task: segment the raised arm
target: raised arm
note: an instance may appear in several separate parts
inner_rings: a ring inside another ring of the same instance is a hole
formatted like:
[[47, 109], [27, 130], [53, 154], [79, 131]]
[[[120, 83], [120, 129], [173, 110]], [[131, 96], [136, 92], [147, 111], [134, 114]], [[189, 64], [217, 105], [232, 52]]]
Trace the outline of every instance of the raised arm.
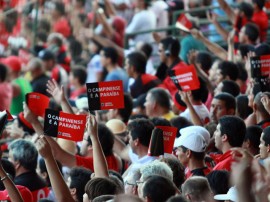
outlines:
[[228, 17], [232, 24], [235, 24], [237, 16], [236, 15], [236, 14], [232, 8], [228, 4], [225, 0], [217, 0], [222, 10], [224, 10], [224, 11]]
[[18, 202], [24, 202], [24, 201], [20, 193], [13, 182], [3, 168], [2, 165], [1, 161], [2, 157], [2, 151], [0, 151], [0, 176], [1, 180], [3, 183], [7, 191], [11, 201]]
[[[76, 166], [76, 160], [75, 156], [66, 151], [60, 147], [57, 142], [50, 137], [46, 137], [47, 139], [50, 143], [52, 148], [53, 148], [53, 152], [55, 159], [65, 166], [72, 167]], [[28, 107], [24, 102], [24, 116], [27, 121], [31, 123], [35, 131], [38, 135], [43, 135], [44, 133], [42, 125], [40, 123], [37, 118]]]
[[75, 200], [73, 199], [68, 187], [61, 174], [58, 167], [53, 155], [50, 144], [48, 142], [45, 137], [45, 136], [41, 135], [38, 139], [36, 143], [37, 150], [39, 151], [40, 155], [44, 158], [47, 169], [52, 187], [54, 191], [56, 198], [58, 202], [74, 202]]
[[205, 37], [203, 35], [201, 31], [200, 33], [200, 31], [196, 29], [192, 29], [191, 32], [192, 36], [197, 39], [203, 42], [206, 47], [214, 54], [218, 57], [223, 60], [227, 60], [228, 56], [227, 51], [222, 48], [222, 47], [217, 44], [212, 42]]
[[95, 116], [91, 115], [90, 116], [88, 120], [87, 129], [87, 130], [92, 142], [93, 152], [93, 163], [95, 175], [95, 177], [107, 177], [109, 176], [108, 172], [108, 168], [104, 153], [103, 152], [98, 136], [98, 125]]

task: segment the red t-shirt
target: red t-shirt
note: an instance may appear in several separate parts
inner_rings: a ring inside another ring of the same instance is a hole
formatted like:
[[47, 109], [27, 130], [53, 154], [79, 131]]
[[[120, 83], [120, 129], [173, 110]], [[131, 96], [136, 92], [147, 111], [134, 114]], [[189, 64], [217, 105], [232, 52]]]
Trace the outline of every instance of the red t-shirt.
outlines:
[[61, 18], [57, 21], [54, 23], [53, 27], [53, 31], [59, 33], [60, 33], [65, 37], [67, 38], [68, 37], [71, 35], [71, 29], [67, 20], [68, 19], [66, 19], [63, 17]]
[[[84, 157], [76, 155], [76, 164], [77, 166], [81, 166], [91, 170], [94, 171], [93, 162], [93, 157]], [[105, 157], [107, 162], [108, 168], [109, 169], [113, 170], [118, 172], [119, 170], [117, 160], [114, 155], [110, 155]]]
[[72, 100], [76, 100], [80, 95], [88, 93], [87, 92], [86, 87], [84, 86], [79, 89], [72, 91], [70, 95], [70, 99]]
[[252, 21], [256, 24], [257, 24], [260, 30], [260, 38], [261, 42], [262, 42], [266, 41], [268, 25], [268, 18], [267, 14], [263, 11], [258, 11], [253, 14]]
[[233, 161], [232, 154], [231, 155], [231, 150], [228, 150], [226, 153], [222, 154], [210, 154], [210, 155], [214, 160], [216, 162], [216, 166], [212, 169], [215, 170], [226, 170], [230, 172], [231, 170], [231, 165]]

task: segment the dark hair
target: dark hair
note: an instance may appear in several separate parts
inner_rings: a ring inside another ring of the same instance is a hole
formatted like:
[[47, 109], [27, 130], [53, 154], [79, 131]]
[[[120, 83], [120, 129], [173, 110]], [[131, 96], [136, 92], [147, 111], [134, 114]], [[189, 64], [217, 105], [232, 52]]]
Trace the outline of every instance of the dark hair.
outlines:
[[143, 187], [143, 195], [144, 197], [148, 197], [152, 202], [163, 202], [165, 201], [172, 196], [174, 196], [176, 192], [175, 188], [172, 182], [168, 179], [162, 176], [154, 175], [153, 175], [146, 181]]
[[[114, 138], [113, 134], [109, 128], [103, 123], [98, 123], [98, 135], [99, 139], [104, 155], [107, 156], [112, 155], [113, 153], [112, 149], [113, 149], [114, 142]], [[91, 146], [92, 144], [90, 137], [89, 139], [88, 137], [88, 141]]]
[[253, 15], [253, 8], [251, 4], [246, 2], [241, 2], [239, 5], [240, 12], [241, 10], [245, 15], [247, 19], [251, 19]]
[[266, 146], [270, 144], [270, 126], [267, 127], [263, 129], [263, 134], [262, 138], [265, 143], [265, 147]]
[[259, 94], [258, 92], [254, 98], [254, 103], [256, 104], [256, 108], [259, 112], [268, 116], [270, 116], [266, 109], [265, 108], [261, 101], [262, 96], [265, 95], [269, 98], [270, 98], [270, 92], [259, 92]]
[[75, 66], [73, 70], [72, 71], [73, 77], [78, 79], [80, 84], [83, 85], [85, 84], [87, 76], [87, 73], [84, 67], [80, 66]]
[[183, 183], [184, 183], [185, 179], [185, 167], [181, 164], [179, 160], [175, 158], [164, 158], [159, 161], [164, 162], [171, 168], [171, 169], [173, 173], [173, 181], [177, 188], [180, 188]]
[[238, 78], [236, 79], [240, 79], [242, 81], [246, 81], [248, 78], [248, 73], [245, 67], [245, 64], [241, 62], [237, 62], [236, 65], [237, 63], [238, 71]]
[[208, 52], [204, 51], [200, 51], [197, 56], [196, 59], [196, 63], [197, 63], [201, 64], [201, 67], [203, 70], [208, 72], [211, 67], [213, 63], [212, 55]]
[[247, 57], [247, 55], [250, 51], [254, 51], [255, 49], [256, 48], [252, 45], [248, 44], [241, 44], [238, 46], [238, 50], [239, 50], [242, 57], [242, 58]]
[[220, 93], [213, 98], [216, 99], [217, 99], [225, 102], [225, 106], [227, 110], [230, 109], [236, 109], [236, 101], [235, 99], [231, 94], [227, 93]]
[[152, 44], [147, 43], [143, 43], [143, 44], [140, 49], [145, 55], [147, 60], [148, 59], [149, 59], [152, 53], [153, 49], [151, 45]]
[[219, 70], [220, 68], [221, 73], [225, 79], [226, 76], [229, 76], [230, 79], [235, 81], [237, 79], [238, 75], [238, 69], [236, 64], [232, 62], [228, 61], [223, 61], [219, 63], [218, 68]]
[[[48, 173], [47, 168], [45, 162], [46, 161], [42, 158], [41, 157], [38, 161], [38, 165], [40, 170], [40, 173], [44, 173]], [[45, 180], [48, 187], [52, 186], [51, 185], [49, 175], [47, 174], [47, 176]], [[63, 174], [62, 171], [62, 166], [60, 162], [56, 161], [58, 167], [61, 173], [62, 174]]]
[[224, 170], [217, 170], [210, 172], [206, 177], [210, 185], [212, 192], [213, 190], [214, 195], [221, 194], [226, 194], [228, 192], [230, 185], [229, 186], [229, 181], [230, 175], [228, 171]]
[[189, 150], [190, 150], [190, 151], [192, 154], [194, 158], [195, 159], [199, 161], [203, 161], [205, 156], [205, 152], [197, 152], [193, 151], [187, 148], [184, 146], [179, 146], [181, 147], [183, 152], [186, 153], [188, 149]]
[[118, 54], [116, 49], [112, 47], [105, 47], [101, 50], [104, 51], [104, 56], [107, 58], [111, 59], [111, 63], [113, 64], [117, 64], [118, 60]]
[[223, 92], [228, 93], [235, 97], [239, 95], [240, 91], [240, 88], [236, 82], [231, 80], [226, 80], [222, 81], [223, 86], [221, 90]]
[[148, 116], [143, 114], [134, 114], [132, 115], [131, 115], [129, 119], [130, 121], [133, 120], [141, 118], [148, 119]]
[[252, 108], [248, 106], [248, 101], [249, 103], [248, 96], [246, 95], [238, 95], [236, 98], [236, 109], [239, 116], [240, 117], [243, 119], [246, 119], [253, 111], [253, 109]]
[[266, 43], [261, 43], [260, 45], [255, 48], [255, 52], [256, 56], [269, 55], [270, 53], [270, 45], [269, 45]]
[[240, 118], [236, 116], [224, 115], [226, 116], [221, 117], [219, 120], [221, 135], [222, 135], [226, 134], [228, 139], [229, 144], [233, 147], [241, 147], [245, 137], [246, 131], [246, 126], [243, 120]]
[[245, 24], [245, 33], [250, 41], [255, 42], [256, 42], [257, 38], [258, 39], [260, 32], [260, 31], [257, 25], [253, 23], [249, 23]]
[[88, 169], [81, 167], [75, 167], [70, 170], [70, 183], [69, 188], [76, 188], [76, 193], [77, 199], [81, 202], [83, 201], [84, 188], [87, 183], [91, 178], [91, 176], [92, 172]]
[[141, 119], [136, 119], [132, 121], [128, 124], [128, 130], [129, 130], [133, 140], [135, 140], [138, 138], [141, 144], [147, 147], [149, 146], [150, 140], [151, 139], [152, 131], [154, 128], [154, 124], [149, 120], [143, 118]]
[[155, 118], [151, 118], [152, 123], [156, 126], [171, 126], [170, 120], [169, 122], [167, 119], [160, 117], [153, 117]]
[[170, 55], [175, 56], [173, 57], [178, 57], [180, 50], [180, 44], [178, 40], [170, 36], [168, 37], [163, 39], [159, 42], [162, 44], [165, 51], [165, 52], [168, 51]]
[[194, 124], [187, 119], [184, 117], [179, 116], [172, 118], [170, 121], [172, 126], [177, 128], [177, 132], [178, 131], [176, 135], [177, 138], [180, 137], [181, 133], [180, 135], [180, 129], [190, 126], [191, 126]]
[[110, 178], [106, 178], [96, 177], [88, 181], [88, 182], [85, 187], [85, 192], [90, 200], [92, 200], [97, 197], [103, 195], [115, 195], [117, 192], [117, 186], [114, 181], [113, 182]]
[[185, 197], [180, 195], [175, 195], [177, 196], [173, 196], [169, 198], [166, 202], [188, 202], [186, 198]]
[[200, 86], [199, 89], [193, 90], [191, 92], [192, 96], [195, 101], [199, 101], [206, 102], [208, 97], [208, 93], [209, 93], [206, 82], [202, 79], [199, 77]]
[[260, 10], [262, 10], [265, 4], [265, 0], [253, 0], [251, 1], [255, 4], [257, 4], [257, 6], [258, 6]]
[[81, 56], [83, 49], [81, 42], [80, 42], [76, 40], [71, 40], [69, 44], [69, 49], [71, 56], [73, 60]]
[[3, 64], [0, 63], [0, 82], [3, 82], [7, 79], [8, 71], [7, 67]]
[[133, 106], [133, 101], [131, 95], [128, 93], [124, 93], [124, 105], [125, 107], [121, 109], [118, 109], [119, 114], [122, 118], [123, 122], [127, 123], [131, 114], [132, 114]]
[[45, 32], [46, 34], [46, 35], [50, 33], [51, 29], [51, 25], [49, 21], [46, 19], [40, 19], [38, 22], [38, 28], [39, 32]]
[[150, 90], [147, 92], [151, 94], [151, 99], [157, 103], [159, 105], [164, 108], [169, 109], [170, 109], [171, 105], [170, 95], [169, 94], [165, 89], [161, 88], [154, 88]]
[[261, 127], [254, 125], [252, 126], [250, 126], [246, 128], [245, 141], [250, 140], [250, 142], [255, 149], [259, 150], [260, 140], [261, 135], [263, 130], [262, 129]]
[[54, 2], [55, 8], [56, 11], [60, 13], [60, 15], [64, 15], [65, 13], [65, 7], [64, 3], [57, 1], [58, 2]]
[[[14, 165], [9, 160], [5, 158], [2, 158], [1, 161], [2, 166], [6, 173], [8, 174], [12, 181], [14, 180], [16, 173]], [[0, 183], [0, 190], [5, 190], [5, 187], [2, 181]]]
[[117, 178], [120, 182], [124, 184], [124, 181], [121, 174], [120, 174], [114, 170], [108, 170], [110, 176], [113, 176]]
[[147, 60], [145, 56], [142, 52], [136, 51], [134, 52], [133, 52], [127, 55], [127, 57], [129, 65], [134, 67], [135, 72], [139, 73], [140, 74], [144, 74], [146, 70], [146, 66]]

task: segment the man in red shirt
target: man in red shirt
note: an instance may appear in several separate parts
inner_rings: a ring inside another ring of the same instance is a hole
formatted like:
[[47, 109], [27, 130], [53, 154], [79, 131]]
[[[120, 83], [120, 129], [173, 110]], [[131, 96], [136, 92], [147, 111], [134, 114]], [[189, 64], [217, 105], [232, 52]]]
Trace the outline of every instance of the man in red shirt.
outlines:
[[224, 116], [219, 119], [219, 123], [214, 134], [215, 140], [215, 144], [216, 148], [222, 152], [222, 154], [211, 155], [211, 157], [215, 160], [216, 164], [216, 166], [212, 169], [215, 170], [224, 170], [231, 171], [231, 164], [233, 160], [233, 158], [231, 153], [231, 149], [235, 147], [241, 147], [244, 140], [246, 131], [246, 127], [244, 122], [241, 118], [234, 116]]

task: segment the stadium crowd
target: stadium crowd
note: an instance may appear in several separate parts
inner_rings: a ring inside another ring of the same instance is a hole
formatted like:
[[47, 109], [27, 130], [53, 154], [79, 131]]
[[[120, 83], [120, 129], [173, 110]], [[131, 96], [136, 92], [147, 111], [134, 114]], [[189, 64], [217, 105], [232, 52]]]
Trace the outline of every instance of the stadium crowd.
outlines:
[[[267, 36], [268, 22], [267, 10], [270, 6], [270, 1], [266, 0], [4, 0], [0, 1], [0, 121], [1, 111], [9, 110], [14, 119], [6, 124], [1, 135], [0, 192], [0, 201], [25, 202], [84, 202], [93, 201], [138, 202], [142, 201], [153, 202], [208, 202], [221, 201], [244, 202], [270, 202], [270, 61], [270, 44]], [[49, 136], [50, 131], [44, 131], [44, 119], [35, 115], [26, 102], [26, 94], [32, 92], [39, 93], [50, 97], [49, 108], [71, 114], [85, 114], [87, 118], [83, 140], [78, 142]], [[90, 83], [122, 80], [124, 95], [124, 108], [104, 110], [89, 111], [86, 83]], [[178, 128], [172, 152], [156, 156], [150, 154], [151, 137], [157, 126], [168, 126]], [[192, 67], [197, 74], [199, 85], [194, 90], [180, 90], [171, 78], [171, 72], [176, 72]], [[196, 8], [207, 8], [211, 5], [219, 8], [194, 12], [189, 12]], [[165, 29], [171, 26], [175, 26], [176, 22], [184, 26], [177, 29]], [[207, 25], [200, 25], [200, 21], [206, 18], [211, 22]], [[254, 58], [266, 63], [254, 66]], [[219, 22], [220, 17], [226, 17], [228, 22]], [[174, 20], [175, 12], [186, 11], [180, 14]], [[207, 32], [215, 32], [215, 35], [206, 35]], [[221, 46], [217, 41], [226, 41]]]

